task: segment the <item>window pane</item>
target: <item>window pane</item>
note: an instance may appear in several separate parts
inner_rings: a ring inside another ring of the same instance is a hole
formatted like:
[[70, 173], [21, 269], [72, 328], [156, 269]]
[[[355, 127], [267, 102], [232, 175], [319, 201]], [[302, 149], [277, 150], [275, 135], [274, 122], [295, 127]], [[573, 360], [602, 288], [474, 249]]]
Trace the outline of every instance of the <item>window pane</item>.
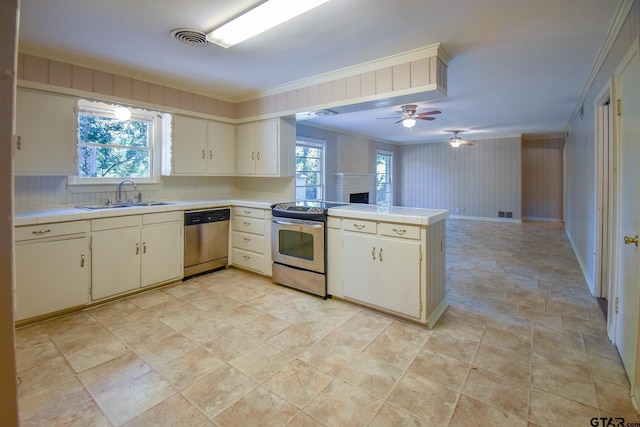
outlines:
[[147, 150], [125, 149], [89, 146], [78, 146], [78, 172], [80, 177], [100, 177], [109, 178], [132, 177], [150, 177], [150, 152]]
[[310, 200], [323, 198], [324, 173], [323, 169], [323, 153], [324, 147], [318, 143], [306, 142], [298, 142], [296, 145], [296, 200]]
[[104, 117], [81, 113], [78, 116], [78, 143], [141, 147], [149, 147], [149, 131], [150, 123], [142, 121], [133, 121], [135, 120], [122, 121], [114, 118]]

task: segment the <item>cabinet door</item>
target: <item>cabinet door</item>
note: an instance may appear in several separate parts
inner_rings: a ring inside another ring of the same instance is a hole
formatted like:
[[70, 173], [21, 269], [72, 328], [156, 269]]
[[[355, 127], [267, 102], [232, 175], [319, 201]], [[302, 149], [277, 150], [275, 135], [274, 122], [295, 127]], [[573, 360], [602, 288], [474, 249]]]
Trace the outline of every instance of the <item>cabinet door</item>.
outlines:
[[380, 238], [377, 255], [379, 266], [379, 292], [378, 297], [380, 306], [415, 318], [420, 318], [420, 243], [404, 239]]
[[141, 231], [142, 252], [141, 263], [141, 286], [146, 286], [178, 278], [182, 275], [182, 262], [183, 258], [182, 233], [183, 225], [179, 222], [173, 222], [143, 227]]
[[172, 174], [193, 175], [204, 175], [207, 171], [207, 121], [202, 119], [188, 117], [175, 115], [173, 119], [173, 130], [172, 134], [171, 153]]
[[89, 241], [88, 237], [40, 243], [15, 244], [16, 296], [17, 309], [15, 315], [15, 320], [21, 320], [89, 303], [90, 263]]
[[256, 155], [255, 148], [256, 130], [255, 123], [247, 123], [237, 126], [237, 173], [240, 175], [255, 175], [256, 171]]
[[378, 240], [375, 236], [345, 232], [343, 235], [343, 265], [348, 267], [343, 269], [343, 296], [364, 302], [378, 305], [378, 260], [377, 262]]
[[232, 175], [235, 171], [235, 126], [227, 123], [215, 122], [208, 122], [208, 131], [207, 135], [208, 141], [208, 151], [207, 155], [208, 159], [207, 170], [207, 174], [220, 175]]
[[19, 139], [16, 143], [14, 154], [14, 170], [15, 174], [32, 175], [77, 175], [75, 160], [76, 156], [75, 119], [74, 112], [75, 100], [69, 97], [21, 89], [17, 91], [16, 110], [16, 135]]
[[140, 256], [141, 252], [140, 237], [140, 228], [135, 227], [98, 232], [94, 232], [92, 238], [92, 299], [95, 300], [135, 289], [140, 287]]
[[279, 147], [278, 128], [278, 124], [277, 120], [261, 121], [256, 123], [255, 137], [256, 163], [255, 169], [256, 175], [278, 175]]

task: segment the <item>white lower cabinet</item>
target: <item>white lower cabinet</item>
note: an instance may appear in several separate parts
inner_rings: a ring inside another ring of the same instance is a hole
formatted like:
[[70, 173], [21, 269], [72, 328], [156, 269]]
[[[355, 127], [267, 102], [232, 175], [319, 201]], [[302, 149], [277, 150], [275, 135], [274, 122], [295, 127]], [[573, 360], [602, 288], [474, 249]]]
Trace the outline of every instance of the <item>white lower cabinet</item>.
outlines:
[[92, 300], [97, 300], [137, 289], [146, 286], [166, 282], [180, 278], [182, 274], [183, 244], [182, 231], [182, 211], [98, 219], [92, 221]]
[[17, 227], [15, 250], [16, 303], [15, 320], [19, 321], [87, 304], [89, 300], [90, 272], [90, 260], [88, 224], [85, 220], [74, 222], [36, 226]]
[[270, 218], [263, 209], [245, 207], [237, 206], [232, 209], [231, 228], [231, 264], [240, 267], [252, 270], [262, 274], [271, 275], [270, 234]]
[[[421, 313], [422, 286], [421, 277], [421, 246], [419, 227], [415, 231], [409, 226], [394, 226], [399, 230], [405, 230], [398, 238], [383, 236], [388, 224], [377, 224], [371, 221], [356, 221], [344, 219], [343, 223], [342, 244], [342, 292], [344, 297], [358, 301], [413, 318], [420, 319]], [[413, 238], [417, 233], [417, 241]]]

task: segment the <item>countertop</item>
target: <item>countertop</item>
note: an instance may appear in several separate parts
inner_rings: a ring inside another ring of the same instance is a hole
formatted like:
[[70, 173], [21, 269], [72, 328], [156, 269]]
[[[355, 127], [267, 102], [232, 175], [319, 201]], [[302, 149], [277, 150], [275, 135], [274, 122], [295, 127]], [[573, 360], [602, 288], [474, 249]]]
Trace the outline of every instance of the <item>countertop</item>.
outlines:
[[365, 204], [351, 204], [328, 209], [328, 213], [330, 217], [336, 217], [390, 222], [419, 225], [430, 225], [443, 220], [449, 217], [449, 211], [437, 209], [419, 208], [393, 206], [391, 207]]
[[[236, 200], [183, 200], [181, 201], [164, 201], [172, 204], [165, 205], [133, 207], [106, 209], [86, 210], [71, 206], [62, 206], [23, 212], [16, 212], [14, 219], [14, 226], [20, 226], [111, 217], [161, 212], [222, 207], [241, 206], [262, 209], [270, 209], [272, 202], [266, 201]], [[330, 208], [328, 212], [329, 216], [334, 217], [381, 221], [420, 225], [429, 225], [448, 218], [449, 214], [448, 210], [402, 207], [390, 207], [361, 204], [350, 204], [334, 208]]]

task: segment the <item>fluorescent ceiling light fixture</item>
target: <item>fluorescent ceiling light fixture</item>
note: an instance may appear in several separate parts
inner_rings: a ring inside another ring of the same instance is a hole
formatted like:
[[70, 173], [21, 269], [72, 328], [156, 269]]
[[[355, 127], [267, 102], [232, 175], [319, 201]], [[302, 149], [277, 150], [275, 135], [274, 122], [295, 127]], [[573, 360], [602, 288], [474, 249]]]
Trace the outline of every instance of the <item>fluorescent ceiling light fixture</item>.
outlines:
[[210, 42], [221, 46], [227, 48], [263, 32], [318, 6], [330, 0], [267, 0], [259, 5], [207, 34], [206, 39]]
[[407, 118], [402, 121], [403, 126], [407, 128], [410, 128], [416, 125], [416, 120], [412, 118]]

